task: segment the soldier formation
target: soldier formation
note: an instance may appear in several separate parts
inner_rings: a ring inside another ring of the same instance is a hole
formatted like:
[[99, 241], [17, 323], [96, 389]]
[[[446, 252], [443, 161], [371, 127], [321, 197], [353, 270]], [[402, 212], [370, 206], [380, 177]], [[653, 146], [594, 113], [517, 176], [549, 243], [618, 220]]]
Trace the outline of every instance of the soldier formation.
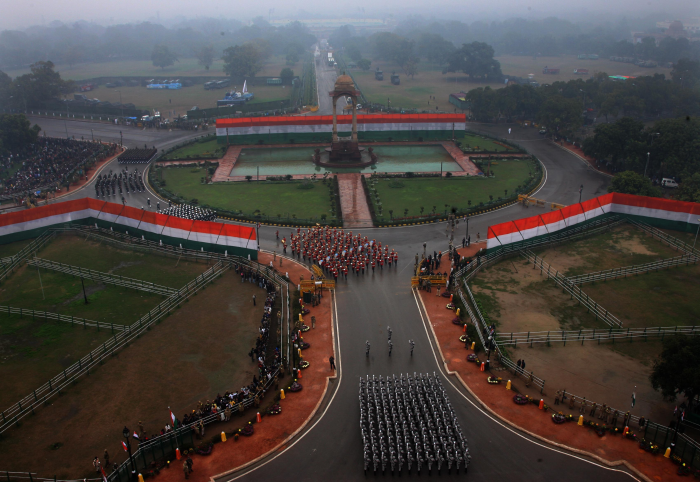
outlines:
[[130, 172], [127, 167], [118, 173], [111, 171], [107, 174], [99, 174], [95, 183], [96, 197], [103, 198], [116, 195], [118, 190], [119, 195], [132, 192], [142, 192], [146, 191], [141, 172], [135, 169]]
[[382, 474], [389, 466], [393, 474], [396, 470], [400, 473], [405, 465], [409, 472], [415, 466], [418, 474], [426, 464], [430, 473], [434, 464], [439, 472], [445, 463], [450, 472], [453, 466], [459, 471], [460, 464], [467, 471], [470, 460], [468, 446], [446, 393], [438, 377], [414, 373], [413, 377], [403, 375], [386, 379], [374, 377], [360, 380], [359, 400], [360, 404], [360, 423], [363, 445], [365, 473], [371, 467], [375, 473], [381, 468]]
[[209, 221], [216, 221], [216, 212], [209, 209], [183, 204], [180, 205], [172, 206], [158, 211], [158, 213], [190, 220]]
[[386, 246], [382, 247], [382, 243], [361, 236], [361, 234], [353, 235], [352, 231], [347, 231], [340, 229], [319, 226], [303, 230], [298, 228], [296, 234], [292, 231], [288, 242], [286, 238], [282, 239], [284, 254], [290, 246], [292, 256], [296, 255], [298, 259], [318, 264], [324, 271], [337, 280], [339, 276], [343, 276], [347, 279], [348, 272], [353, 271], [357, 275], [377, 269], [383, 270], [384, 266], [396, 266], [398, 262], [398, 253]]

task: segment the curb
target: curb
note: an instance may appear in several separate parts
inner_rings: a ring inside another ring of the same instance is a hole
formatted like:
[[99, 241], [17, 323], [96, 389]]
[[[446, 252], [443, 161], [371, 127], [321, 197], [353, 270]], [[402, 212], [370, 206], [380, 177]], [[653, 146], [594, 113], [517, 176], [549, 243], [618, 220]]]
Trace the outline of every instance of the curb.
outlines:
[[605, 176], [612, 179], [615, 176], [599, 170], [595, 168], [584, 158], [577, 153], [552, 141], [554, 145], [567, 152], [574, 156], [582, 162], [591, 170], [595, 172]]
[[559, 443], [550, 440], [538, 434], [529, 431], [512, 422], [496, 412], [487, 405], [476, 395], [462, 378], [458, 372], [450, 370], [445, 359], [441, 346], [435, 333], [427, 310], [420, 295], [414, 287], [413, 290], [419, 299], [429, 325], [432, 335], [441, 357], [445, 371], [449, 375], [456, 376], [462, 385], [484, 410], [505, 424], [522, 433], [547, 444], [573, 453], [586, 456], [595, 460], [608, 467], [617, 467], [623, 465], [637, 476], [646, 482], [655, 482], [631, 464], [625, 460], [609, 461], [595, 454]]

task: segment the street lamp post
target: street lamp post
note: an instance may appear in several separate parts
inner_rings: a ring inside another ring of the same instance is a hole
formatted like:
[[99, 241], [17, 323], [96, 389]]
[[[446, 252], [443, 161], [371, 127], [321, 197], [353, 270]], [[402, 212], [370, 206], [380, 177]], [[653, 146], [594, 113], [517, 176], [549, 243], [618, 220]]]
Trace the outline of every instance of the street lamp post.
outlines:
[[123, 430], [122, 434], [125, 439], [125, 443], [129, 454], [129, 459], [131, 463], [132, 471], [132, 480], [133, 478], [133, 474], [137, 473], [136, 472], [136, 467], [133, 458], [131, 448], [130, 440], [129, 438], [130, 434], [130, 430], [125, 426]]
[[579, 203], [581, 203], [582, 199], [582, 191], [584, 186], [581, 183], [579, 191]]
[[[647, 161], [645, 167], [644, 173], [644, 177], [646, 177], [647, 173], [648, 166], [650, 157], [650, 152], [647, 152]], [[662, 135], [659, 133], [652, 133], [650, 134], [651, 138], [650, 146], [653, 146], [653, 141], [654, 137]]]
[[469, 229], [469, 220], [470, 218], [468, 214], [466, 217], [466, 230], [465, 237], [468, 241], [469, 237], [468, 231]]

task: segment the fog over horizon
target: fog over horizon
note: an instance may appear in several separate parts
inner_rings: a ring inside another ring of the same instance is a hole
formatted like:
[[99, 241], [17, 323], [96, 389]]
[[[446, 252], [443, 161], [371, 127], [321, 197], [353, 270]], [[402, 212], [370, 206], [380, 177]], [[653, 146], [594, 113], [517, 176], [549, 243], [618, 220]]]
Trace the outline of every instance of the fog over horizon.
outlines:
[[400, 20], [416, 15], [426, 18], [457, 20], [464, 22], [505, 20], [511, 18], [538, 19], [556, 17], [578, 23], [598, 23], [613, 22], [622, 18], [658, 20], [682, 20], [700, 16], [700, 3], [681, 0], [620, 0], [614, 2], [591, 0], [578, 5], [560, 0], [499, 0], [491, 2], [474, 2], [467, 4], [455, 2], [431, 3], [429, 11], [425, 9], [426, 2], [414, 0], [384, 0], [380, 5], [364, 0], [354, 1], [351, 7], [337, 10], [329, 7], [328, 1], [310, 0], [303, 3], [291, 3], [278, 0], [261, 0], [249, 5], [242, 3], [236, 5], [220, 0], [212, 0], [202, 3], [185, 2], [180, 0], [142, 2], [137, 0], [123, 0], [119, 2], [76, 0], [60, 0], [54, 2], [31, 0], [29, 2], [5, 3], [0, 21], [0, 30], [23, 30], [31, 26], [48, 25], [56, 21], [70, 25], [79, 21], [93, 22], [105, 26], [127, 23], [154, 22], [168, 26], [199, 17], [208, 17], [224, 20], [228, 19], [247, 22], [258, 16], [274, 21], [322, 18], [344, 18], [351, 19], [372, 18]]

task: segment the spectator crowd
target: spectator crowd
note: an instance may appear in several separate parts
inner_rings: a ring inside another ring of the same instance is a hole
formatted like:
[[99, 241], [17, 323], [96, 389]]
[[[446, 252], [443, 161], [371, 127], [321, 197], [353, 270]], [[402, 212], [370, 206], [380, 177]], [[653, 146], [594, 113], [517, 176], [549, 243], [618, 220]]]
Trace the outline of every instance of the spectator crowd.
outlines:
[[65, 185], [72, 180], [72, 176], [92, 157], [97, 161], [116, 153], [117, 145], [70, 139], [63, 139], [40, 137], [36, 142], [19, 151], [0, 157], [0, 164], [5, 173], [10, 173], [3, 181], [3, 194], [25, 194], [29, 192], [34, 193], [39, 190]]

